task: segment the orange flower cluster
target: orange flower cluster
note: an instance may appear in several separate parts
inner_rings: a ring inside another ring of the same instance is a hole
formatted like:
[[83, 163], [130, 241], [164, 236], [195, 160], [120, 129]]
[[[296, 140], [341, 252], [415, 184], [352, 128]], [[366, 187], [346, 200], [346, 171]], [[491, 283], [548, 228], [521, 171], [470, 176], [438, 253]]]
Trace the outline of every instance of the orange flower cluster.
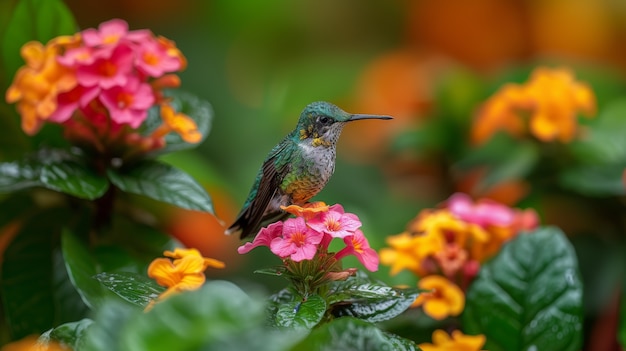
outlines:
[[38, 336], [34, 335], [30, 335], [22, 339], [12, 342], [1, 347], [0, 351], [71, 351], [71, 348], [64, 345], [55, 341], [51, 340], [45, 343], [40, 343]]
[[433, 332], [432, 339], [433, 343], [423, 343], [418, 346], [424, 351], [480, 351], [486, 341], [485, 335], [466, 335], [458, 330], [454, 330], [451, 335], [443, 330], [437, 330]]
[[489, 200], [482, 200], [475, 203], [465, 194], [458, 193], [451, 196], [441, 208], [423, 210], [409, 225], [405, 232], [387, 238], [388, 248], [383, 248], [380, 252], [380, 259], [382, 264], [391, 266], [392, 276], [405, 269], [421, 278], [418, 284], [421, 289], [433, 291], [419, 296], [413, 306], [423, 306], [425, 313], [436, 319], [459, 315], [464, 307], [463, 291], [478, 273], [481, 263], [490, 258], [499, 251], [502, 245], [522, 231], [536, 227], [538, 221], [536, 213], [532, 210], [523, 210], [514, 209]]
[[205, 281], [204, 271], [209, 267], [218, 268], [224, 268], [226, 264], [217, 260], [203, 257], [197, 249], [182, 249], [178, 248], [173, 251], [165, 251], [163, 255], [172, 259], [164, 258], [157, 258], [148, 266], [148, 276], [156, 280], [158, 284], [168, 288], [157, 298], [161, 300], [181, 291], [195, 290], [201, 287]]
[[10, 103], [18, 102], [17, 109], [22, 118], [22, 129], [29, 135], [35, 134], [40, 128], [43, 122], [56, 111], [58, 106], [57, 99], [58, 95], [69, 91], [75, 88], [77, 84], [77, 79], [73, 69], [62, 65], [56, 60], [60, 55], [69, 50], [78, 47], [80, 43], [80, 35], [70, 36], [60, 36], [51, 40], [44, 46], [40, 42], [32, 41], [25, 44], [21, 49], [21, 55], [26, 63], [16, 74], [14, 82], [6, 92], [6, 100]]
[[534, 70], [529, 81], [524, 84], [506, 84], [485, 102], [475, 119], [472, 131], [472, 138], [475, 143], [479, 144], [488, 140], [497, 132], [502, 130], [514, 136], [519, 137], [525, 134], [526, 128], [523, 116], [529, 115], [528, 129], [532, 135], [541, 141], [546, 142], [557, 140], [566, 143], [574, 139], [577, 134], [578, 128], [577, 114], [581, 112], [585, 117], [594, 117], [596, 109], [595, 95], [587, 84], [576, 81], [574, 75], [570, 70], [562, 68], [552, 69], [542, 67]]

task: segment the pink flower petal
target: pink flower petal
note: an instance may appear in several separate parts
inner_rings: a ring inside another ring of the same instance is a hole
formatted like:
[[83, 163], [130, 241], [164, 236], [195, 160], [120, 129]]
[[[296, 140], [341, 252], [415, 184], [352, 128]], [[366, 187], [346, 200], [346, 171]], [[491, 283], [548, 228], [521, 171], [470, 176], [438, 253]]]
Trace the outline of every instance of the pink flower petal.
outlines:
[[371, 248], [368, 241], [360, 230], [356, 230], [354, 234], [343, 239], [346, 244], [346, 247], [338, 252], [334, 257], [338, 260], [348, 255], [353, 255], [363, 264], [366, 269], [373, 272], [378, 270], [379, 261], [379, 257], [376, 251]]
[[287, 219], [283, 225], [282, 237], [274, 238], [270, 245], [270, 250], [275, 254], [282, 258], [290, 257], [293, 261], [300, 261], [304, 259], [310, 259], [314, 257], [319, 245], [322, 240], [323, 234], [310, 229], [302, 217], [298, 217]]
[[113, 19], [111, 20], [100, 24], [97, 30], [92, 28], [84, 30], [82, 33], [82, 37], [85, 45], [92, 47], [103, 45], [114, 45], [128, 33], [128, 24], [124, 20], [118, 19]]
[[252, 242], [248, 242], [238, 248], [238, 253], [242, 254], [246, 253], [250, 251], [254, 248], [260, 246], [264, 246], [269, 247], [272, 240], [282, 235], [282, 229], [283, 223], [280, 221], [273, 223], [266, 227], [262, 228]]
[[343, 206], [337, 204], [330, 207], [328, 211], [323, 213], [308, 221], [310, 228], [318, 232], [327, 234], [337, 238], [344, 238], [348, 236], [353, 235], [354, 231], [361, 227], [362, 224], [356, 215], [351, 213], [344, 213]]
[[173, 72], [179, 70], [182, 66], [182, 65], [179, 59], [168, 54], [166, 48], [158, 42], [154, 40], [145, 40], [139, 44], [136, 51], [137, 55], [135, 63], [138, 70], [149, 76], [155, 77], [159, 77], [168, 72]]
[[466, 222], [476, 224], [484, 227], [492, 225], [499, 226], [506, 226], [511, 224], [514, 219], [514, 212], [511, 208], [491, 200], [483, 199], [475, 204], [468, 195], [461, 193], [455, 193], [446, 201], [447, 207], [455, 216]]
[[107, 90], [103, 90], [100, 95], [100, 99], [104, 106], [108, 109], [112, 120], [120, 124], [127, 124], [134, 128], [138, 128], [147, 116], [147, 111], [154, 102], [154, 96], [150, 87], [147, 83], [143, 83], [134, 77], [129, 77], [128, 83], [123, 86], [115, 86]]
[[[77, 67], [76, 76], [79, 84], [88, 87], [98, 85], [104, 89], [110, 88], [114, 86], [121, 86], [126, 84], [132, 72], [133, 52], [129, 46], [125, 45], [120, 45], [114, 49], [110, 57], [98, 57], [91, 64]], [[98, 50], [93, 54], [98, 56]]]

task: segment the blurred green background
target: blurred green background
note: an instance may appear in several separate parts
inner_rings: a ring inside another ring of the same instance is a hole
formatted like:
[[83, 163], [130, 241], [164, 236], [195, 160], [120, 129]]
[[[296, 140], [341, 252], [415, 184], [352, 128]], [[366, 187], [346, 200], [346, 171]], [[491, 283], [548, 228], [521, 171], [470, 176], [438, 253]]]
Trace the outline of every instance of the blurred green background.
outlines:
[[[475, 175], [459, 172], [454, 163], [467, 154], [470, 122], [480, 103], [507, 81], [525, 81], [533, 67], [542, 64], [572, 67], [580, 80], [588, 82], [597, 95], [599, 107], [625, 93], [626, 43], [626, 2], [619, 0], [343, 0], [267, 1], [121, 0], [97, 1], [65, 0], [81, 28], [95, 27], [112, 17], [125, 19], [132, 29], [149, 28], [155, 33], [173, 40], [188, 59], [188, 68], [181, 74], [182, 88], [212, 103], [215, 112], [208, 139], [194, 151], [169, 155], [164, 159], [192, 174], [212, 195], [218, 217], [227, 225], [234, 219], [267, 152], [294, 127], [301, 110], [311, 101], [328, 100], [350, 112], [394, 115], [394, 121], [365, 121], [348, 125], [339, 141], [336, 171], [328, 186], [316, 198], [330, 204], [339, 203], [362, 219], [365, 233], [375, 249], [385, 246], [384, 237], [404, 231], [406, 225], [423, 207], [432, 207], [457, 190], [496, 199], [512, 205], [536, 207], [544, 223], [560, 225], [570, 234], [594, 228], [593, 218], [577, 217], [577, 205], [558, 197], [546, 198], [515, 186], [489, 191], [477, 189]], [[245, 256], [237, 255], [238, 238], [224, 236], [222, 224], [210, 215], [162, 207], [163, 226], [183, 242], [227, 263], [227, 270], [207, 272], [246, 284], [256, 282], [271, 288], [284, 285], [280, 279], [257, 278], [250, 271], [277, 263], [276, 258], [260, 248]], [[612, 242], [592, 239], [581, 256], [582, 264], [606, 257], [597, 267], [614, 266], [603, 250]], [[408, 273], [389, 278], [386, 266], [377, 275], [389, 283], [411, 284], [416, 279]], [[610, 300], [613, 289], [606, 287], [593, 301]], [[602, 275], [597, 284], [614, 284], [614, 275]], [[1, 137], [22, 138], [17, 128]], [[11, 77], [2, 77], [3, 90], [8, 86]], [[445, 122], [431, 126], [436, 118]]]

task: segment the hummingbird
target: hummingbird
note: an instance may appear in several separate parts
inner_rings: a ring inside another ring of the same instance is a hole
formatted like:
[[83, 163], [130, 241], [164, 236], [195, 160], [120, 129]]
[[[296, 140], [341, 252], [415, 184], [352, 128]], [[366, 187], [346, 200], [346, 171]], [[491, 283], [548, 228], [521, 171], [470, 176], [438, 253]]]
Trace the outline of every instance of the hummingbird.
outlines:
[[270, 152], [263, 163], [247, 198], [234, 223], [225, 231], [226, 235], [241, 231], [241, 239], [257, 234], [258, 230], [265, 224], [282, 219], [288, 215], [279, 207], [293, 205], [302, 206], [325, 187], [335, 170], [336, 144], [345, 124], [352, 121], [370, 119], [393, 119], [389, 115], [350, 114], [330, 102], [313, 102], [306, 106], [301, 113], [295, 129], [282, 139]]

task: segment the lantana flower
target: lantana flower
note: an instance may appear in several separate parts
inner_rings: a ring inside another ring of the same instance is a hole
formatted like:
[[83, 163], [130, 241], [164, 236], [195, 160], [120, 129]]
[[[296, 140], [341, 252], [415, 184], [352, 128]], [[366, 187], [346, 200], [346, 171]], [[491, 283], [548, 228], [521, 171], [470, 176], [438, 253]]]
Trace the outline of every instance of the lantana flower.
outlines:
[[[148, 30], [129, 30], [126, 21], [115, 19], [103, 23], [97, 28], [87, 29], [74, 35], [54, 38], [44, 45], [38, 42], [27, 42], [20, 51], [27, 65], [20, 68], [6, 94], [7, 103], [17, 103], [17, 109], [22, 119], [22, 129], [29, 135], [36, 134], [44, 123], [57, 123], [64, 127], [66, 138], [74, 143], [113, 157], [123, 157], [151, 151], [165, 145], [164, 138], [169, 132], [179, 133], [185, 142], [198, 143], [202, 137], [193, 119], [173, 109], [161, 90], [180, 86], [180, 79], [174, 74], [186, 67], [186, 60], [173, 42], [165, 38], [156, 36]], [[151, 135], [140, 135], [138, 128], [144, 124], [151, 108], [160, 108], [164, 127], [158, 128]]]
[[424, 351], [481, 351], [486, 341], [486, 337], [482, 334], [476, 335], [464, 335], [460, 330], [455, 330], [450, 334], [443, 330], [435, 330], [432, 335], [432, 339], [433, 343], [422, 343], [418, 346]]
[[338, 252], [334, 258], [338, 260], [348, 255], [354, 255], [365, 267], [367, 269], [373, 272], [378, 270], [379, 258], [375, 250], [371, 248], [362, 231], [360, 230], [356, 230], [352, 235], [348, 235], [343, 238], [346, 247]]
[[[294, 205], [281, 207], [283, 210], [296, 216], [283, 221], [275, 222], [261, 229], [252, 242], [245, 243], [237, 249], [240, 254], [246, 253], [256, 247], [266, 246], [283, 261], [284, 266], [296, 288], [304, 294], [314, 290], [326, 281], [344, 279], [356, 273], [355, 269], [341, 269], [340, 260], [349, 255], [354, 255], [367, 270], [374, 271], [378, 269], [379, 259], [375, 250], [370, 247], [369, 243], [360, 228], [361, 223], [357, 216], [350, 213], [346, 213], [341, 205], [326, 206], [322, 201], [301, 206]], [[345, 247], [337, 252], [327, 252], [332, 239], [340, 239], [344, 241]]]
[[[443, 302], [461, 301], [463, 293], [479, 272], [481, 263], [493, 257], [505, 243], [523, 231], [531, 230], [537, 227], [539, 221], [536, 213], [531, 209], [523, 210], [511, 208], [491, 200], [474, 201], [465, 194], [458, 193], [453, 195], [439, 207], [435, 209], [424, 209], [408, 224], [406, 232], [386, 238], [389, 247], [381, 249], [380, 258], [382, 263], [391, 267], [390, 275], [394, 275], [403, 270], [408, 270], [421, 277], [420, 284], [440, 284], [440, 291], [457, 291], [461, 294], [452, 294], [453, 298], [449, 300], [438, 300], [443, 307]], [[446, 313], [438, 313], [433, 309], [425, 312], [436, 319]], [[451, 311], [458, 314], [463, 309], [462, 304], [457, 303]], [[416, 304], [420, 305], [426, 302], [427, 294], [421, 294]], [[448, 288], [442, 282], [452, 282], [457, 289]]]
[[176, 249], [173, 251], [165, 251], [163, 255], [169, 258], [157, 258], [148, 266], [148, 276], [156, 280], [158, 284], [167, 288], [157, 299], [161, 300], [181, 291], [195, 290], [201, 287], [205, 281], [204, 271], [209, 267], [218, 268], [224, 268], [224, 263], [214, 259], [203, 257], [197, 249]]
[[13, 82], [7, 90], [5, 99], [9, 103], [17, 103], [17, 110], [22, 119], [22, 129], [29, 135], [35, 134], [40, 129], [42, 124], [57, 109], [57, 96], [61, 93], [67, 92], [75, 88], [77, 84], [76, 76], [73, 70], [57, 62], [57, 58], [65, 51], [79, 45], [81, 39], [77, 36], [62, 36], [53, 39], [45, 46], [38, 42], [29, 42], [24, 45], [20, 52], [26, 64], [17, 71]]
[[413, 303], [413, 307], [417, 307], [422, 306], [425, 313], [434, 319], [438, 320], [442, 320], [450, 316], [457, 316], [463, 311], [465, 304], [465, 296], [462, 290], [455, 284], [444, 277], [437, 275], [431, 275], [421, 278], [418, 282], [418, 287], [423, 290], [430, 291], [421, 293]]
[[[557, 141], [568, 143], [576, 137], [578, 129], [577, 116], [580, 112], [583, 116], [590, 118], [595, 115], [596, 105], [594, 93], [588, 85], [575, 80], [574, 74], [570, 70], [563, 68], [557, 68], [553, 69], [541, 67], [534, 70], [528, 82], [521, 84], [507, 84], [487, 100], [478, 114], [473, 124], [472, 137], [475, 142], [480, 144], [490, 139], [492, 135], [501, 130], [505, 131], [514, 136], [519, 137], [523, 136], [526, 130], [542, 142]], [[524, 112], [530, 116], [527, 124], [523, 118]]]
[[357, 216], [351, 213], [345, 213], [343, 207], [338, 204], [332, 206], [326, 211], [316, 217], [311, 219], [308, 224], [313, 230], [327, 234], [334, 238], [338, 238], [342, 239], [353, 234], [362, 225]]
[[322, 240], [323, 234], [312, 229], [306, 224], [304, 219], [299, 217], [287, 219], [283, 224], [282, 236], [276, 237], [270, 242], [270, 249], [273, 253], [282, 258], [289, 258], [296, 263], [303, 260], [311, 260], [315, 255], [318, 249], [318, 245]]

